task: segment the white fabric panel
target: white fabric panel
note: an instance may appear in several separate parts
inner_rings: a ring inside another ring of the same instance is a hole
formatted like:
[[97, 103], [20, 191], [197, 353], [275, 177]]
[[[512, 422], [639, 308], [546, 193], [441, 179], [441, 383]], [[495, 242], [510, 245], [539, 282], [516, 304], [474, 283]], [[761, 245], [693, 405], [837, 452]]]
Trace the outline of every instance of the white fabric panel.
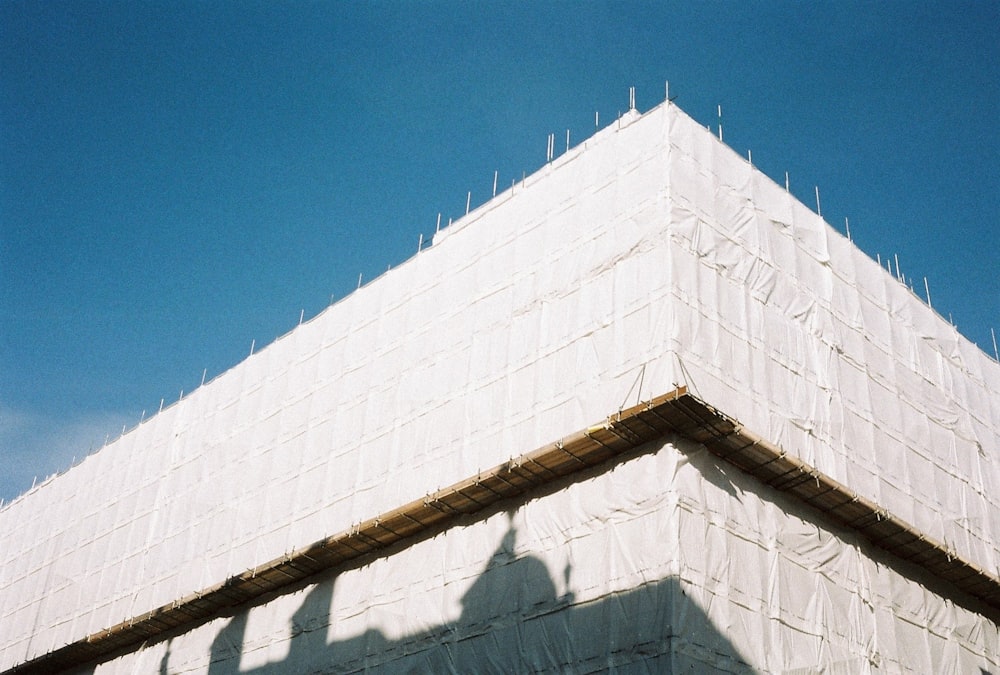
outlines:
[[[997, 571], [1000, 541], [1000, 367], [808, 209], [676, 109], [666, 105], [642, 116], [632, 113], [437, 235], [431, 247], [346, 298], [91, 456], [0, 510], [0, 579], [0, 669], [163, 604], [583, 427], [619, 408], [684, 383], [708, 402], [988, 569]], [[771, 636], [783, 660], [795, 651], [825, 659], [836, 650], [816, 629], [817, 623], [846, 621], [838, 589], [817, 586], [816, 595], [796, 609], [798, 637]], [[715, 586], [726, 573], [717, 560], [697, 577], [705, 614], [736, 636], [763, 630], [743, 604], [722, 600]], [[592, 573], [603, 593], [641, 583], [643, 576], [617, 576], [621, 561], [606, 552], [607, 565]], [[614, 533], [602, 532], [604, 551], [618, 551]], [[747, 593], [742, 576], [725, 593]], [[677, 650], [695, 658], [704, 644]]]
[[[942, 511], [956, 504], [938, 493], [959, 494], [962, 483], [986, 484], [972, 467], [953, 473], [948, 428], [974, 444], [981, 435], [997, 448], [997, 417], [989, 409], [994, 406], [962, 391], [953, 406], [949, 400], [955, 377], [961, 378], [963, 387], [997, 379], [997, 366], [958, 335], [916, 297], [824, 224], [818, 217], [767, 180], [753, 182], [753, 203], [767, 217], [757, 218], [758, 248], [743, 251], [735, 268], [721, 248], [734, 246], [744, 224], [719, 166], [729, 152], [719, 142], [712, 163], [715, 180], [704, 174], [705, 144], [714, 141], [708, 134], [696, 141], [694, 130], [671, 131], [671, 183], [688, 193], [675, 199], [670, 222], [677, 248], [693, 251], [700, 267], [746, 285], [746, 298], [764, 303], [763, 321], [746, 342], [767, 354], [742, 390], [767, 399], [767, 408], [736, 393], [728, 410], [750, 426], [894, 511], [931, 534], [950, 541], [967, 540], [974, 525], [960, 525], [960, 512], [941, 520]], [[698, 361], [716, 376], [739, 379], [748, 372], [744, 367], [727, 374], [726, 351], [720, 352], [718, 332], [729, 320], [715, 291], [720, 287], [703, 282], [688, 288], [687, 283], [703, 277], [703, 270], [684, 269], [684, 251], [677, 251], [674, 282], [683, 302], [698, 304], [699, 313], [679, 336], [678, 351], [689, 341], [695, 345], [684, 358]], [[997, 548], [961, 551], [989, 569], [997, 570]], [[724, 391], [692, 377], [695, 390]], [[978, 530], [985, 541], [996, 541], [996, 530]], [[739, 236], [739, 247], [753, 245], [754, 237]], [[737, 170], [747, 164], [733, 155], [728, 161]], [[948, 359], [971, 377], [964, 377], [946, 365]], [[984, 498], [994, 512], [998, 502], [991, 496]], [[775, 271], [765, 277], [759, 272], [768, 265]], [[737, 192], [743, 188], [734, 180], [727, 181]], [[874, 486], [869, 476], [885, 476]], [[929, 445], [931, 435], [945, 442]], [[677, 127], [689, 122], [678, 115]], [[875, 426], [874, 443], [867, 427]], [[844, 439], [830, 438], [844, 430]], [[963, 408], [982, 412], [962, 414]]]
[[788, 500], [741, 474], [728, 471], [697, 445], [663, 446], [602, 474], [476, 523], [454, 529], [395, 554], [288, 595], [97, 667], [96, 673], [168, 671], [222, 673], [307, 672], [352, 670], [462, 672], [487, 669], [501, 672], [619, 670], [650, 673], [677, 670], [701, 672], [965, 672], [992, 671], [1000, 665], [998, 626], [929, 592], [921, 584], [871, 560], [868, 549], [848, 533], [828, 531]]

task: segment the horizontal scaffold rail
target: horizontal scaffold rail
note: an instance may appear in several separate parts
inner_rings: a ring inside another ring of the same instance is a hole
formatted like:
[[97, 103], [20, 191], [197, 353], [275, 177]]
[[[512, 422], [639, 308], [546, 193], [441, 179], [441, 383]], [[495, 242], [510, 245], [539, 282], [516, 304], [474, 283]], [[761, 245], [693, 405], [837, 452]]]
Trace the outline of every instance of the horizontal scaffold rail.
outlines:
[[775, 489], [796, 497], [834, 522], [857, 532], [876, 546], [925, 570], [992, 608], [1000, 611], [1000, 580], [872, 502], [743, 428], [739, 423], [687, 392], [684, 386], [616, 414], [599, 423], [402, 506], [175, 601], [15, 666], [8, 673], [51, 673], [97, 661], [132, 650], [165, 634], [193, 627], [236, 607], [285, 590], [325, 571], [346, 567], [353, 561], [384, 552], [390, 547], [415, 541], [419, 536], [441, 530], [508, 499], [525, 495], [542, 486], [619, 457], [647, 443], [672, 433], [705, 446], [709, 451]]

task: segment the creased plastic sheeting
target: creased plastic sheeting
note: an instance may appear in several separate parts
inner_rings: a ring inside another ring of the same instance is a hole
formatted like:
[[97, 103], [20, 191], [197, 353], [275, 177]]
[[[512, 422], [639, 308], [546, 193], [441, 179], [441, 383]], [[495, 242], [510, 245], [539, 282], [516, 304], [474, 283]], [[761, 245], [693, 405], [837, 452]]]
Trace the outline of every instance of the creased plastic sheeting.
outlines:
[[870, 552], [849, 533], [829, 531], [795, 503], [726, 466], [698, 446], [687, 442], [635, 458], [607, 472], [468, 526], [456, 528], [364, 566], [98, 667], [96, 673], [167, 671], [219, 674], [281, 672], [530, 672], [687, 672], [976, 672], [1000, 667], [1000, 636], [994, 623], [926, 591], [922, 585], [869, 558]]
[[[657, 228], [666, 182], [662, 117], [631, 118], [628, 135], [610, 129], [587, 142], [599, 161], [583, 161], [582, 148], [570, 153], [440, 236], [433, 247], [355, 293], [146, 422], [78, 466], [0, 512], [12, 545], [3, 547], [2, 621], [15, 628], [4, 634], [0, 668], [30, 658], [188, 594], [495, 464], [600, 418], [623, 405], [630, 388], [647, 397], [675, 380], [672, 361], [650, 362], [664, 351], [648, 342], [667, 323], [663, 231]], [[649, 287], [649, 269], [658, 281]]]
[[588, 425], [626, 405], [687, 383], [699, 397], [994, 572], [1000, 539], [997, 449], [1000, 445], [1000, 368], [811, 212], [671, 105], [641, 115], [631, 113], [436, 236], [432, 247], [344, 299], [67, 472], [0, 510], [1, 669], [174, 600]]
[[1000, 570], [1000, 492], [996, 491], [1000, 429], [995, 402], [1000, 396], [1000, 368], [908, 290], [776, 184], [765, 178], [723, 144], [678, 112], [670, 118], [670, 212], [672, 292], [677, 310], [672, 339], [694, 391], [773, 442], [868, 497], [995, 574]]

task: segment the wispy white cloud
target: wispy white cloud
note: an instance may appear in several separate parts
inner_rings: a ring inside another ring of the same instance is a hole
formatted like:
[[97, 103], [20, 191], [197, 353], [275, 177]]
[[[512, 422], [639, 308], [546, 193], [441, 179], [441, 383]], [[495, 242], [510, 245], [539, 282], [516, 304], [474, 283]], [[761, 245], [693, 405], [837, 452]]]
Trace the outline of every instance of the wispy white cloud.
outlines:
[[102, 446], [107, 437], [116, 437], [130, 416], [121, 413], [107, 412], [58, 418], [0, 403], [0, 497], [5, 503], [30, 489], [34, 481], [40, 482], [50, 475], [68, 470], [75, 459], [79, 460]]

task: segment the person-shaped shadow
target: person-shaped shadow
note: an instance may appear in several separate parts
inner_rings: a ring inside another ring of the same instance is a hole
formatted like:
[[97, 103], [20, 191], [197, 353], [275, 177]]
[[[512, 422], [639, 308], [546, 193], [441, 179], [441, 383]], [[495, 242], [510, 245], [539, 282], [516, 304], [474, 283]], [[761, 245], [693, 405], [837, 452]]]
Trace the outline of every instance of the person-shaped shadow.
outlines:
[[[753, 672], [745, 660], [696, 605], [690, 603], [674, 578], [576, 605], [572, 592], [560, 594], [546, 564], [537, 557], [515, 555], [516, 531], [511, 525], [476, 579], [461, 599], [461, 616], [419, 634], [390, 639], [379, 629], [370, 629], [352, 638], [327, 642], [336, 578], [321, 581], [311, 589], [291, 619], [290, 647], [286, 659], [243, 670], [240, 663], [245, 644], [248, 609], [232, 617], [211, 644], [209, 675], [369, 672], [475, 672], [480, 673], [601, 671], [636, 672], [689, 672], [708, 669], [717, 672]], [[572, 571], [568, 565], [563, 571], [563, 588], [568, 588]]]

